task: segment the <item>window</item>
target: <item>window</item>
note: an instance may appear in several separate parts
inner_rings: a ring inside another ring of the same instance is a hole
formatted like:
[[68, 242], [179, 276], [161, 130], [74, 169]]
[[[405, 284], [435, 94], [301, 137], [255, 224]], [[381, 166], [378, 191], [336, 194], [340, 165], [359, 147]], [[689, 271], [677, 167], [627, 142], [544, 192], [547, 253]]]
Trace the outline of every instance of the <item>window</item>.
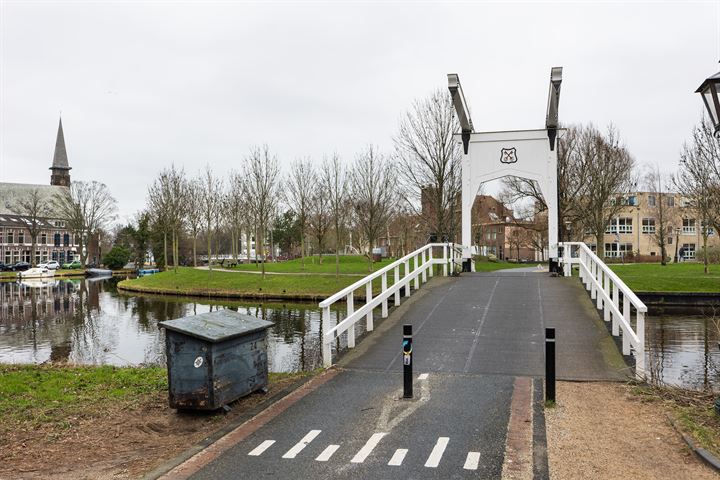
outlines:
[[696, 234], [696, 232], [695, 219], [683, 219], [682, 234], [687, 235], [692, 235]]
[[648, 206], [656, 207], [656, 197], [653, 195], [648, 195]]
[[614, 243], [606, 243], [604, 255], [609, 258], [616, 258], [623, 257], [627, 254], [632, 253], [632, 243], [620, 243], [622, 244]]
[[60, 245], [60, 237], [61, 239], [60, 233], [55, 233], [54, 236], [54, 246], [59, 247]]
[[63, 246], [69, 246], [70, 242], [70, 235], [66, 233], [66, 234], [63, 235]]
[[668, 207], [674, 207], [675, 203], [674, 201], [674, 197], [670, 196], [668, 196], [666, 200], [666, 203]]
[[14, 235], [12, 231], [8, 231], [7, 234], [7, 242], [8, 244], [12, 244], [14, 240], [13, 238], [13, 234]]
[[695, 259], [695, 243], [684, 243], [681, 247], [679, 253], [681, 258], [684, 260]]
[[18, 234], [18, 243], [23, 244], [25, 243], [25, 236], [24, 231], [20, 231]]
[[642, 221], [642, 233], [647, 234], [652, 234], [656, 233], [655, 219], [653, 218], [643, 218]]
[[667, 238], [667, 243], [668, 245], [672, 245], [673, 243], [673, 237], [671, 236]]
[[632, 218], [618, 218], [618, 230], [617, 228], [618, 233], [632, 233], [633, 229], [632, 228]]
[[636, 196], [632, 195], [627, 198], [627, 205], [632, 206], [636, 206], [638, 205], [637, 198]]
[[712, 226], [708, 225], [705, 225], [705, 222], [701, 222], [701, 233], [705, 234], [706, 232], [708, 236], [713, 235], [715, 234], [715, 230]]
[[57, 261], [58, 259], [58, 252], [56, 251], [52, 251], [51, 254], [51, 259]]
[[40, 238], [40, 244], [44, 245], [47, 244], [47, 234], [46, 232], [42, 232]]

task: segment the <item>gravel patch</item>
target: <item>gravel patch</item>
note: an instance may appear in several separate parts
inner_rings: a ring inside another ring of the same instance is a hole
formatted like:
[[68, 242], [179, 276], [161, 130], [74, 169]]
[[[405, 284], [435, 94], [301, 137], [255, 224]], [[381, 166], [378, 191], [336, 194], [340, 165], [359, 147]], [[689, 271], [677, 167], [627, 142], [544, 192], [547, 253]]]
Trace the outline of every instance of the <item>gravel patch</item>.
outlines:
[[550, 476], [552, 480], [591, 478], [595, 480], [624, 478], [641, 479], [716, 479], [720, 477], [693, 454], [667, 420], [668, 410], [659, 403], [646, 403], [630, 393], [627, 385], [615, 383], [587, 383], [557, 382], [557, 405], [553, 408], [546, 408], [547, 439]]

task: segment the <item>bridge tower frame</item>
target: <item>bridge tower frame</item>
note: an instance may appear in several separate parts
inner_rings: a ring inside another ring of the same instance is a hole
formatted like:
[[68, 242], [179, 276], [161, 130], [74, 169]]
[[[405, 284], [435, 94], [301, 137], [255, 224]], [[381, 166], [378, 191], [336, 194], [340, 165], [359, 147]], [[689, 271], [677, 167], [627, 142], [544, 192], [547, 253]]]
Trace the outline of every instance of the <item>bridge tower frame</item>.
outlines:
[[557, 265], [558, 253], [558, 194], [556, 137], [564, 131], [559, 128], [558, 113], [560, 90], [562, 79], [562, 67], [552, 67], [551, 74], [545, 129], [489, 132], [475, 132], [458, 74], [448, 74], [448, 86], [462, 131], [456, 135], [463, 144], [462, 171], [462, 223], [463, 260], [472, 259], [471, 209], [480, 186], [484, 183], [507, 176], [515, 176], [536, 181], [548, 206], [548, 247], [551, 269]]

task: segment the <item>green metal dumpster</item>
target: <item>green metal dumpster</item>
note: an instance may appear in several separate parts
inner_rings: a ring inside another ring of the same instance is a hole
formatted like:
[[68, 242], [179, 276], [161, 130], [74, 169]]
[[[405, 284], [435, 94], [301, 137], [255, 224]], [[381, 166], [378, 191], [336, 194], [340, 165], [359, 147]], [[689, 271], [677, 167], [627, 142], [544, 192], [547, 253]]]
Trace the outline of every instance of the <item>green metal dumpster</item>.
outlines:
[[169, 403], [172, 408], [187, 410], [216, 410], [247, 394], [266, 387], [268, 380], [268, 369], [266, 345], [266, 331], [274, 323], [226, 309], [158, 323], [166, 332], [166, 349], [169, 391]]

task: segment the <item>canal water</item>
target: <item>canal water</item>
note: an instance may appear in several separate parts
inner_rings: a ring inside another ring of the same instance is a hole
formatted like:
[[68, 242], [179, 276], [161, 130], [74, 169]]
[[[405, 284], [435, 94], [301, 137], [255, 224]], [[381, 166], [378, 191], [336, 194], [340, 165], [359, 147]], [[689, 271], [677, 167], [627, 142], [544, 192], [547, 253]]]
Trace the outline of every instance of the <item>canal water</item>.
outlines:
[[[165, 347], [164, 332], [158, 328], [158, 322], [211, 311], [223, 308], [228, 308], [274, 322], [268, 334], [268, 360], [270, 372], [308, 371], [318, 367], [322, 364], [320, 336], [321, 313], [316, 303], [261, 302], [205, 299], [154, 295], [126, 295], [116, 289], [119, 278], [102, 280], [56, 280], [48, 282], [34, 281], [0, 283], [0, 363], [40, 363], [49, 361], [88, 364], [132, 365], [165, 363]], [[338, 314], [344, 315], [344, 310], [336, 309], [331, 312], [331, 325], [335, 324]]]
[[[87, 364], [136, 365], [143, 364], [164, 364], [164, 335], [157, 322], [224, 308], [229, 308], [275, 322], [269, 332], [268, 345], [269, 366], [271, 371], [286, 372], [315, 369], [321, 365], [320, 323], [322, 314], [315, 303], [262, 302], [204, 299], [185, 297], [127, 294], [119, 292], [116, 287], [119, 278], [102, 280], [57, 280], [46, 283], [35, 281], [0, 283], [0, 363], [40, 363], [48, 361]], [[699, 316], [648, 316], [646, 320], [647, 363], [650, 376], [657, 381], [691, 388], [720, 387], [720, 354], [718, 329], [710, 318]], [[344, 316], [344, 310], [332, 310], [331, 326]], [[364, 322], [359, 322], [357, 334], [363, 334]], [[339, 346], [344, 349], [344, 337]]]

